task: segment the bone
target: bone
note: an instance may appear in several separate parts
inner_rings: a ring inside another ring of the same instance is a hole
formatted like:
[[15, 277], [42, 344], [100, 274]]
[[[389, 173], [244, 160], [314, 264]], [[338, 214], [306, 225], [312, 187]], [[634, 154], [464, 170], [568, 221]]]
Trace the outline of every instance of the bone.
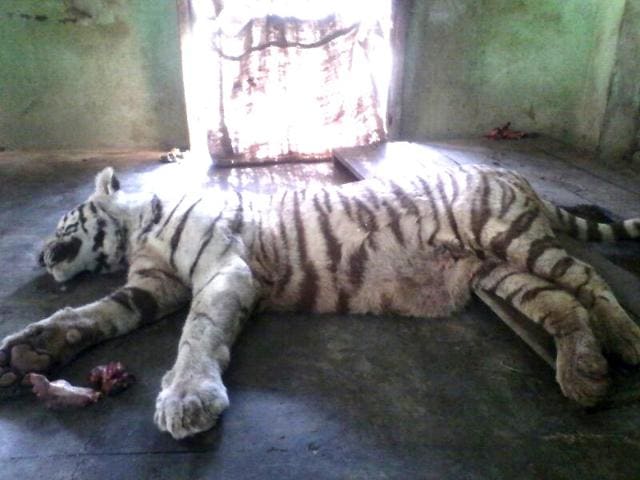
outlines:
[[49, 355], [42, 353], [42, 354], [35, 351], [27, 344], [18, 344], [13, 347], [11, 351], [11, 365], [22, 373], [26, 373], [36, 371], [44, 371], [50, 366], [51, 360]]
[[74, 386], [64, 380], [58, 380], [51, 382], [43, 375], [31, 373], [26, 376], [27, 382], [33, 386], [33, 391], [39, 399], [43, 402], [47, 408], [55, 409], [85, 407], [98, 401], [102, 395], [101, 393], [92, 389], [88, 388]]

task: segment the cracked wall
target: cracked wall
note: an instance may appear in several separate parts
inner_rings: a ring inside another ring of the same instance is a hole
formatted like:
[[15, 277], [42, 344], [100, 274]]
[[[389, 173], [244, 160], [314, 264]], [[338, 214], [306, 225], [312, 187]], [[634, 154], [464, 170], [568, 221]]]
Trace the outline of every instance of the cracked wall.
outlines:
[[182, 80], [176, 3], [171, 0], [4, 0], [0, 6], [0, 148], [165, 148], [188, 145], [188, 138]]

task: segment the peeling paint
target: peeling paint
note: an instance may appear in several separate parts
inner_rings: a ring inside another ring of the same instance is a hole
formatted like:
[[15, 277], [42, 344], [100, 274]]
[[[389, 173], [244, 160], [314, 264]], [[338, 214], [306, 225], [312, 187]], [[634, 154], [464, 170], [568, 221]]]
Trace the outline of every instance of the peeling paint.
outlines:
[[[0, 6], [0, 145], [13, 149], [22, 148], [164, 148], [168, 145], [188, 145], [188, 138], [181, 72], [177, 10], [174, 2], [140, 0], [80, 2], [61, 0], [3, 0]], [[96, 7], [85, 14], [70, 14], [67, 8], [74, 5], [79, 8]]]
[[89, 25], [93, 24], [100, 25], [109, 25], [115, 23], [120, 20], [123, 12], [123, 4], [121, 0], [64, 0], [69, 17], [77, 18], [79, 23], [85, 25]]

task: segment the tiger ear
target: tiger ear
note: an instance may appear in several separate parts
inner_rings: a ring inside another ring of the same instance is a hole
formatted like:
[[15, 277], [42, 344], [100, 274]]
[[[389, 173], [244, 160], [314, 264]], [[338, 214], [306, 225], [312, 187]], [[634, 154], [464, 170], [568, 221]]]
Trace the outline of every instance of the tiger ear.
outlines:
[[95, 193], [97, 195], [110, 195], [119, 190], [120, 188], [120, 183], [114, 172], [113, 167], [107, 167], [97, 174], [95, 184], [96, 188]]

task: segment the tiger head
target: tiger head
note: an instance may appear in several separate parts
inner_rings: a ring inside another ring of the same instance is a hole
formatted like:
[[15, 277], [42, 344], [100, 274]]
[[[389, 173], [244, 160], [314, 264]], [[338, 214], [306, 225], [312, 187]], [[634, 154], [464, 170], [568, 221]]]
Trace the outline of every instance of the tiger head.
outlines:
[[57, 225], [54, 237], [45, 243], [38, 262], [59, 282], [63, 282], [84, 271], [97, 272], [108, 272], [117, 270], [123, 267], [126, 244], [126, 232], [122, 224], [114, 213], [115, 200], [119, 194], [120, 184], [112, 168], [108, 166], [97, 175], [95, 191], [86, 202], [79, 205], [63, 216]]

